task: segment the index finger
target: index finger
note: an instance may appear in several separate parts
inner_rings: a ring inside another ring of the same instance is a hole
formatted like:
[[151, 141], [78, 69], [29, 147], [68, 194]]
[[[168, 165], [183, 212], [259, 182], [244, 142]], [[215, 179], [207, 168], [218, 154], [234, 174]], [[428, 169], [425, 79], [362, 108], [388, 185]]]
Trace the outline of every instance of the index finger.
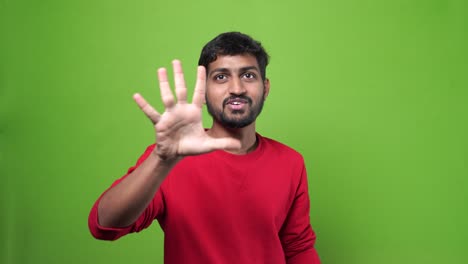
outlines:
[[197, 79], [194, 91], [192, 103], [200, 107], [204, 104], [205, 100], [205, 96], [206, 78], [206, 71], [204, 66], [198, 66], [197, 73]]

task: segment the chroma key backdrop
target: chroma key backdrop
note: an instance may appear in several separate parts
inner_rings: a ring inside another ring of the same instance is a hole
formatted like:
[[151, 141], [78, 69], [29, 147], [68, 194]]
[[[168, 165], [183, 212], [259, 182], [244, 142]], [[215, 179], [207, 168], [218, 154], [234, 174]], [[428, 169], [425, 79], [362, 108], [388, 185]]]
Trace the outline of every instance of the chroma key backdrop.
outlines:
[[[87, 219], [90, 208], [99, 195], [131, 166], [148, 145], [155, 141], [151, 125], [132, 100], [133, 93], [139, 92], [161, 111], [156, 71], [160, 67], [170, 67], [171, 60], [177, 58], [183, 63], [190, 95], [193, 91], [198, 57], [202, 46], [219, 33], [227, 31], [242, 31], [261, 41], [272, 57], [266, 73], [271, 82], [271, 91], [257, 125], [258, 132], [287, 144], [303, 154], [307, 165], [311, 206], [311, 223], [317, 234], [316, 247], [324, 264], [461, 264], [467, 262], [468, 184], [468, 110], [468, 1], [464, 0], [299, 0], [279, 1], [264, 0], [212, 1], [111, 0], [55, 1], [0, 0], [0, 174], [0, 228], [0, 262], [6, 264], [77, 263], [163, 263], [163, 233], [157, 222], [141, 233], [129, 235], [113, 242], [95, 240], [88, 231]], [[204, 125], [210, 126], [210, 116], [204, 111]]]

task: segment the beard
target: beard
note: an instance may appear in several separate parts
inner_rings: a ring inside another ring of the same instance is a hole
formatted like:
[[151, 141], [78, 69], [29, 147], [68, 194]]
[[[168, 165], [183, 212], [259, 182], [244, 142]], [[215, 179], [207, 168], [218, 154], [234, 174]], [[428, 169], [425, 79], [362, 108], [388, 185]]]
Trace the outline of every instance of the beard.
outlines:
[[[247, 126], [254, 122], [261, 112], [263, 108], [264, 102], [264, 94], [259, 101], [254, 104], [252, 99], [244, 95], [239, 96], [231, 96], [223, 100], [222, 109], [223, 110], [219, 110], [214, 107], [206, 97], [207, 110], [212, 117], [219, 123], [225, 127], [230, 128], [242, 128]], [[227, 114], [226, 108], [227, 102], [231, 99], [236, 98], [243, 99], [248, 102], [248, 110], [234, 110]]]

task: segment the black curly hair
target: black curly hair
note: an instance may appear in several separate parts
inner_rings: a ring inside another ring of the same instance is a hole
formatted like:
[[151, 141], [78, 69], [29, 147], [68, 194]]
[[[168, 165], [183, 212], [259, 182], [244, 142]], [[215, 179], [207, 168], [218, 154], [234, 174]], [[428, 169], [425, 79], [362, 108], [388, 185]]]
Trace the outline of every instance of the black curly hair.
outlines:
[[247, 35], [239, 32], [227, 32], [219, 35], [206, 44], [202, 49], [198, 64], [205, 67], [208, 72], [208, 65], [212, 62], [216, 60], [218, 55], [229, 55], [231, 56], [236, 55], [249, 54], [255, 57], [260, 68], [261, 76], [264, 81], [266, 78], [266, 67], [269, 61], [269, 56], [259, 42]]

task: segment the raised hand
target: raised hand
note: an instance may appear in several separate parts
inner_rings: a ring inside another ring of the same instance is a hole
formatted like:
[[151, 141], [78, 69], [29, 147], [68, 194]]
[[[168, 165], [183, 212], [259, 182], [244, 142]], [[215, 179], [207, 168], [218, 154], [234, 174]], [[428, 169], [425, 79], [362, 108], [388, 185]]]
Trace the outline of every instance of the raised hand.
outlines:
[[155, 150], [158, 156], [164, 160], [174, 159], [189, 155], [196, 155], [205, 153], [220, 149], [229, 150], [238, 150], [241, 146], [240, 141], [232, 138], [211, 138], [205, 131], [202, 124], [202, 108], [205, 96], [206, 76], [205, 69], [202, 65], [198, 67], [196, 83], [192, 103], [187, 103], [187, 92], [182, 67], [180, 61], [174, 60], [173, 65], [175, 85], [176, 101], [171, 90], [167, 77], [167, 73], [166, 69], [162, 68], [158, 70], [158, 75], [161, 97], [165, 110], [163, 114], [158, 113], [140, 94], [135, 94], [134, 99], [138, 105], [148, 118], [153, 122], [155, 130], [157, 146]]

